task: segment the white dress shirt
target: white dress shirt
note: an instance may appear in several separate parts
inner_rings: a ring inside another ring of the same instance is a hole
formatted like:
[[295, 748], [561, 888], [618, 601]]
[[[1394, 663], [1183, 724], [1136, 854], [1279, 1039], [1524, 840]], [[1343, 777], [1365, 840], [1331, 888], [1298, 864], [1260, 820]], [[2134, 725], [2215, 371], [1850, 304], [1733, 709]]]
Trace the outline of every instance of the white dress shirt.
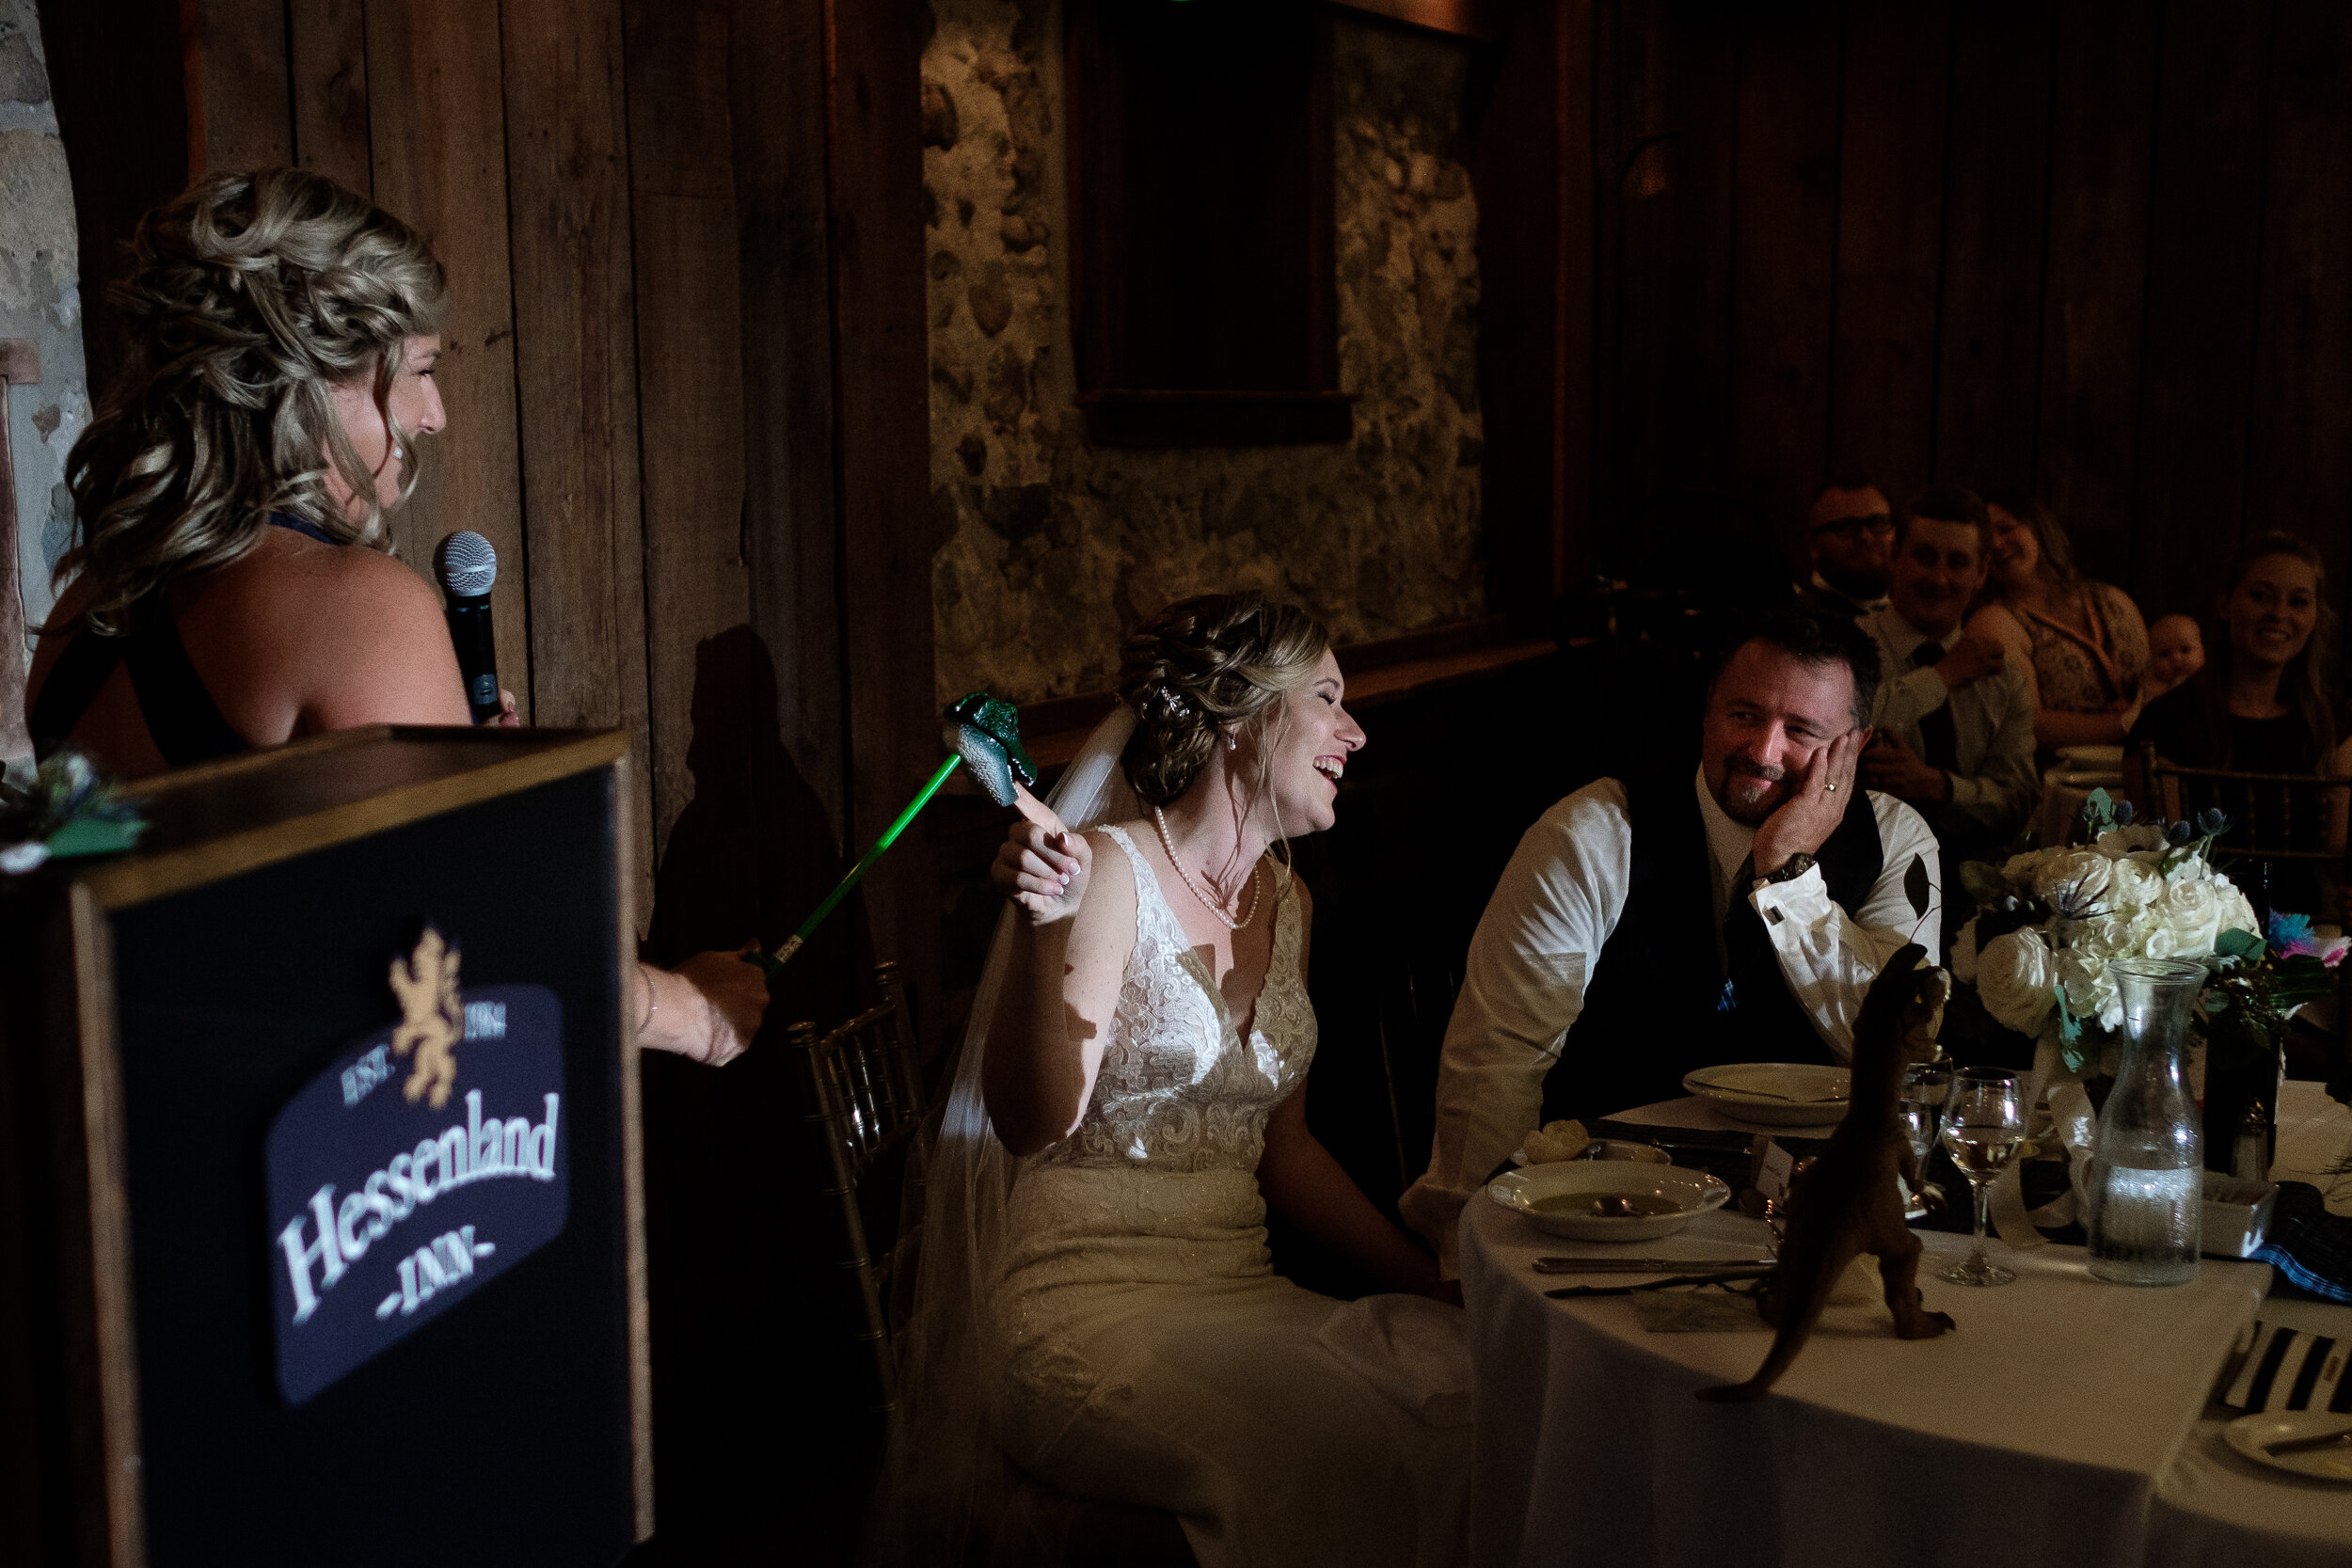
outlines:
[[1920, 721], [1937, 708], [1948, 705], [1954, 723], [1957, 760], [1948, 772], [1951, 800], [1931, 812], [1936, 827], [1947, 836], [1961, 836], [1981, 844], [2005, 844], [2024, 826], [2036, 802], [2040, 784], [2034, 768], [2034, 708], [2025, 672], [2014, 663], [1953, 691], [1932, 666], [1915, 666], [1914, 658], [1921, 643], [1932, 642], [1947, 654], [1963, 634], [1957, 626], [1942, 638], [1929, 637], [1890, 606], [1863, 616], [1857, 624], [1873, 638], [1881, 657], [1881, 683], [1874, 706], [1873, 725], [1895, 734], [1915, 755], [1926, 755]]
[[[1538, 1123], [1544, 1082], [1580, 1014], [1598, 957], [1618, 924], [1629, 889], [1632, 831], [1625, 787], [1606, 777], [1556, 803], [1524, 835], [1486, 910], [1469, 951], [1464, 981], [1445, 1036], [1436, 1094], [1436, 1131], [1430, 1168], [1400, 1200], [1406, 1221], [1438, 1247], [1443, 1274], [1455, 1275], [1455, 1230], [1461, 1207]], [[1851, 1053], [1853, 1024], [1870, 982], [1900, 945], [1916, 940], [1933, 949], [1942, 916], [1934, 836], [1915, 810], [1889, 796], [1869, 794], [1883, 849], [1883, 867], [1856, 918], [1831, 899], [1818, 865], [1794, 879], [1735, 890], [1732, 880], [1751, 854], [1754, 832], [1724, 815], [1699, 776], [1694, 776], [1713, 868], [1712, 939], [1719, 947], [1731, 896], [1743, 895], [1759, 914], [1795, 1003], [1841, 1057]], [[1916, 860], [1931, 889], [1925, 911], [1915, 911], [1904, 884]], [[1692, 940], [1703, 940], [1694, 911]]]

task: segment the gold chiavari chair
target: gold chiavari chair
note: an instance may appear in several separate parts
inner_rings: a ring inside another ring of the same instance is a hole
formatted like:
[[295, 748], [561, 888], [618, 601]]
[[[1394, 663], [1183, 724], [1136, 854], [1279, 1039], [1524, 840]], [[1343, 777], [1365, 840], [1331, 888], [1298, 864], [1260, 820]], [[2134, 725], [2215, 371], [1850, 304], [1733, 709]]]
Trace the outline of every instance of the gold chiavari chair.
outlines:
[[[794, 1023], [788, 1035], [803, 1071], [809, 1117], [827, 1158], [826, 1196], [839, 1204], [843, 1227], [842, 1268], [854, 1275], [862, 1316], [856, 1338], [875, 1358], [879, 1390], [876, 1408], [886, 1414], [895, 1407], [898, 1390], [896, 1338], [911, 1301], [928, 1156], [924, 1093], [905, 1006], [903, 980], [898, 964], [884, 960], [875, 969], [882, 1001], [821, 1036], [814, 1022]], [[899, 1227], [879, 1259], [869, 1244], [866, 1219], [869, 1179], [894, 1168], [899, 1176]]]
[[[2148, 797], [2167, 819], [2192, 818], [2206, 809], [2219, 809], [2233, 825], [2217, 850], [2224, 858], [2249, 862], [2252, 877], [2234, 877], [2259, 906], [2268, 907], [2270, 883], [2283, 866], [2297, 863], [2312, 866], [2340, 883], [2344, 862], [2347, 802], [2352, 800], [2352, 776], [2326, 774], [2283, 774], [2185, 767], [2161, 758], [2152, 745], [2142, 745], [2138, 760]], [[2330, 920], [2332, 910], [2295, 911]]]

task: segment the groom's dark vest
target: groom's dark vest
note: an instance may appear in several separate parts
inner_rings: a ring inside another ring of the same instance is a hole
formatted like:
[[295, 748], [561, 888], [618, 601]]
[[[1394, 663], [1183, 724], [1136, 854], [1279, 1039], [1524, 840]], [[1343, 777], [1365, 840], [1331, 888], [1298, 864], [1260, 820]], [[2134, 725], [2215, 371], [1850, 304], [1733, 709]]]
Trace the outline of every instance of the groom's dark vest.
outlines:
[[[1834, 1062], [1836, 1058], [1790, 994], [1762, 919], [1737, 884], [1724, 927], [1727, 974], [1710, 930], [1713, 899], [1711, 856], [1692, 779], [1626, 782], [1632, 841], [1625, 910], [1588, 977], [1584, 1006], [1544, 1085], [1542, 1118], [1599, 1117], [1682, 1095], [1681, 1077], [1698, 1067], [1732, 1062]], [[1866, 790], [1856, 789], [1844, 818], [1816, 856], [1831, 898], [1852, 916], [1866, 902], [1883, 867], [1883, 839]]]

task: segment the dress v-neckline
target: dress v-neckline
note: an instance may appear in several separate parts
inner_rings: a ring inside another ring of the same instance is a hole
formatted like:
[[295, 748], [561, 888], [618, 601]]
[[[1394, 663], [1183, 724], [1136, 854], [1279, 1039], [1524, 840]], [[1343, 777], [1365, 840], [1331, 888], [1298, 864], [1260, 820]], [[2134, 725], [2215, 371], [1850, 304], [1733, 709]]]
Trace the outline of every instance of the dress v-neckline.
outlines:
[[1191, 944], [1157, 875], [1130, 835], [1114, 827], [1109, 830], [1119, 834], [1134, 865], [1149, 879], [1152, 895], [1179, 939], [1176, 943], [1179, 964], [1191, 975], [1219, 1014], [1227, 1033], [1245, 1045], [1255, 1037], [1256, 1012], [1272, 982], [1281, 936], [1279, 926], [1287, 902], [1286, 889], [1277, 893], [1266, 968], [1257, 990], [1250, 999], [1248, 1029], [1237, 1023], [1214, 974]]
[[2022, 605], [2014, 607], [2024, 614], [2080, 647], [2094, 661], [2111, 691], [2121, 696], [2122, 688], [2122, 671], [2106, 645], [2113, 639], [2097, 594], [2085, 587], [2075, 589], [2076, 600], [2090, 626], [2089, 635], [2052, 615]]

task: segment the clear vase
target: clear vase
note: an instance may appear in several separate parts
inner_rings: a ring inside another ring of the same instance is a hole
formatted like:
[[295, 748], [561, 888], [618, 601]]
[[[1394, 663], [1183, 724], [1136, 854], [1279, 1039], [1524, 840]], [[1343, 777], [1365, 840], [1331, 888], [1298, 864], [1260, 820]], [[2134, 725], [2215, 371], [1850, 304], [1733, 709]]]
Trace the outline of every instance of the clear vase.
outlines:
[[2185, 1081], [2187, 1026], [2196, 998], [2209, 976], [2203, 965], [2193, 961], [2132, 959], [2109, 965], [2120, 985], [2125, 1018], [2125, 1040], [2118, 1071], [2098, 1120], [2086, 1196], [2090, 1273], [2106, 1281], [2137, 1285], [2171, 1285], [2192, 1280], [2198, 1272], [2202, 1194], [2201, 1124]]

